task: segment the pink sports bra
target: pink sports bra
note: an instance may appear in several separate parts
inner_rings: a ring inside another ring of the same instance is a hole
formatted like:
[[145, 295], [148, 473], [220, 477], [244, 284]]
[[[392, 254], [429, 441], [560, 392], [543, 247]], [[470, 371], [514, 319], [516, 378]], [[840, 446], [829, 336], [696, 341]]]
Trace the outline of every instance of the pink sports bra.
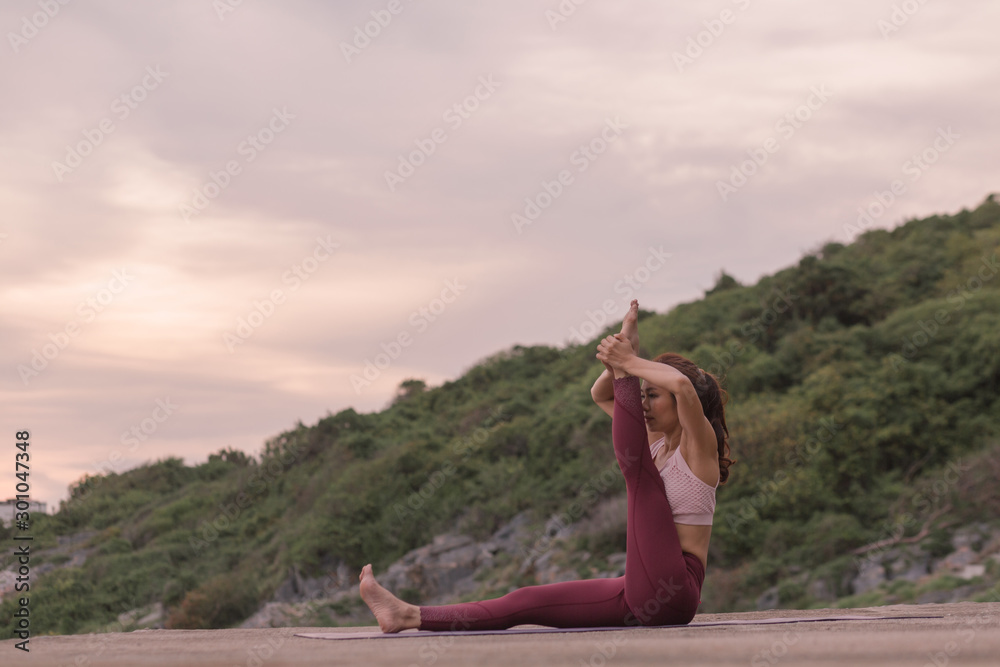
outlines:
[[[664, 467], [659, 471], [665, 487], [667, 498], [672, 510], [675, 523], [694, 525], [712, 525], [716, 502], [716, 487], [711, 486], [700, 479], [694, 474], [681, 454], [679, 446], [670, 457]], [[666, 438], [662, 438], [651, 446], [651, 453], [654, 458], [664, 444]]]

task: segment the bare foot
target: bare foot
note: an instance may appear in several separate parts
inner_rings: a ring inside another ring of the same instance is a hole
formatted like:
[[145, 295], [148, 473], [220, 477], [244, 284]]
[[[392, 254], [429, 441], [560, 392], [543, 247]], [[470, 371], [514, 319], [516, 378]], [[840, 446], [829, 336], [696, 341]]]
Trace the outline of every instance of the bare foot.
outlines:
[[386, 633], [394, 633], [413, 628], [418, 628], [420, 624], [420, 612], [418, 607], [400, 600], [376, 581], [370, 564], [364, 566], [359, 576], [361, 596], [375, 616], [381, 630]]
[[623, 320], [621, 332], [631, 344], [634, 354], [639, 355], [638, 317], [638, 301], [634, 299], [631, 302], [630, 307]]

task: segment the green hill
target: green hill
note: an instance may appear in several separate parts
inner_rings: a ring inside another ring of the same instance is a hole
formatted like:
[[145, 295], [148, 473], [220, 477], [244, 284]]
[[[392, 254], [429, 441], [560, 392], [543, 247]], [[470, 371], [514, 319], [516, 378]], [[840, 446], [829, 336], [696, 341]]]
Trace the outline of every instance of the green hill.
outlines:
[[[778, 586], [782, 606], [809, 605], [817, 601], [800, 574], [824, 575], [831, 597], [847, 595], [865, 546], [917, 537], [944, 545], [955, 526], [994, 519], [1000, 512], [996, 480], [1000, 418], [1000, 206], [991, 197], [974, 210], [910, 221], [892, 231], [869, 231], [847, 246], [832, 242], [753, 286], [743, 286], [724, 274], [704, 298], [661, 314], [641, 312], [640, 329], [644, 357], [668, 350], [680, 352], [721, 377], [730, 395], [727, 415], [735, 464], [730, 483], [720, 489], [703, 611], [746, 610], [764, 590]], [[121, 474], [83, 478], [55, 515], [36, 517], [31, 606], [33, 634], [93, 631], [130, 609], [161, 601], [169, 612], [169, 627], [224, 627], [239, 623], [273, 595], [292, 567], [314, 576], [342, 561], [355, 570], [372, 561], [376, 571], [443, 532], [456, 531], [482, 539], [519, 512], [530, 509], [540, 520], [578, 501], [585, 509], [624, 490], [620, 475], [599, 488], [592, 484], [612, 463], [610, 419], [592, 403], [588, 390], [603, 367], [594, 359], [595, 342], [564, 348], [515, 346], [480, 362], [456, 380], [430, 389], [420, 380], [405, 381], [391, 407], [372, 415], [345, 410], [308, 427], [302, 424], [268, 441], [258, 458], [226, 450], [195, 467], [170, 458]], [[624, 549], [615, 531], [587, 546], [599, 556]], [[14, 600], [8, 596], [0, 606], [0, 637], [12, 637]], [[74, 535], [88, 556], [77, 566], [64, 548]], [[0, 529], [0, 540], [10, 543], [10, 529]]]

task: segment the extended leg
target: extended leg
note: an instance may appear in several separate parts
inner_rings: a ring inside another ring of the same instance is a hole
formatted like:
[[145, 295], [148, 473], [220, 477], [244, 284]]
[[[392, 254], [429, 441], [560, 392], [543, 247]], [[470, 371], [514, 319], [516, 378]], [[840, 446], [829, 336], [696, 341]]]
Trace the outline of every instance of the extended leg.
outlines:
[[626, 602], [640, 623], [654, 625], [690, 622], [697, 608], [704, 571], [697, 557], [682, 552], [673, 516], [660, 475], [652, 459], [642, 411], [638, 377], [614, 379], [615, 404], [612, 428], [615, 454], [625, 478], [628, 499], [625, 592]]
[[629, 610], [624, 601], [624, 577], [573, 581], [520, 588], [498, 599], [449, 605], [420, 607], [420, 630], [477, 630], [504, 629], [520, 624], [537, 624], [555, 627], [584, 627], [621, 626], [626, 624]]
[[[626, 574], [622, 578], [573, 581], [521, 588], [497, 599], [449, 605], [419, 607], [419, 628], [424, 631], [505, 629], [515, 625], [529, 623], [560, 627], [586, 627], [689, 623], [697, 608], [704, 571], [697, 557], [682, 552], [671, 509], [658, 471], [653, 463], [642, 413], [638, 377], [614, 380], [615, 407], [612, 426], [615, 455], [625, 478], [628, 498]], [[389, 632], [412, 627], [405, 619], [414, 607], [377, 588], [371, 579], [366, 600], [379, 619], [378, 605], [383, 603]], [[362, 597], [367, 591], [362, 580]]]

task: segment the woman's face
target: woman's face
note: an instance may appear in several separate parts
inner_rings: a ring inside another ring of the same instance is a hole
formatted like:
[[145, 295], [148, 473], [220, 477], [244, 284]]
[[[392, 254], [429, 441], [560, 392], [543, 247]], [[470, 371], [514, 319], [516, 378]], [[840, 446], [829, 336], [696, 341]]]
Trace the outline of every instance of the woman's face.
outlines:
[[675, 400], [672, 393], [649, 383], [644, 382], [641, 391], [642, 403], [647, 429], [652, 432], [668, 433], [674, 430], [678, 422]]

